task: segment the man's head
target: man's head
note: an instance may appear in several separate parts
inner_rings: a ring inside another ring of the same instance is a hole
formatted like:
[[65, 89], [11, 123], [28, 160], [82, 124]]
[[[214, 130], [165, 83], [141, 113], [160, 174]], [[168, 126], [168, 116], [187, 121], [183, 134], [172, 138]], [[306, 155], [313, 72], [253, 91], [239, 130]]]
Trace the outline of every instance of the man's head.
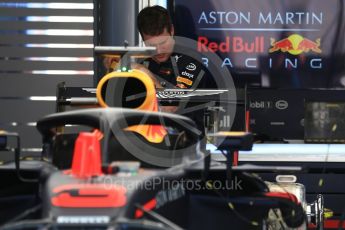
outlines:
[[158, 54], [152, 57], [156, 62], [160, 63], [168, 60], [170, 56], [173, 51], [174, 43], [173, 34], [174, 36], [174, 28], [171, 21], [168, 11], [164, 8], [160, 6], [145, 7], [137, 16], [137, 22], [139, 31], [144, 41], [146, 46], [156, 46]]

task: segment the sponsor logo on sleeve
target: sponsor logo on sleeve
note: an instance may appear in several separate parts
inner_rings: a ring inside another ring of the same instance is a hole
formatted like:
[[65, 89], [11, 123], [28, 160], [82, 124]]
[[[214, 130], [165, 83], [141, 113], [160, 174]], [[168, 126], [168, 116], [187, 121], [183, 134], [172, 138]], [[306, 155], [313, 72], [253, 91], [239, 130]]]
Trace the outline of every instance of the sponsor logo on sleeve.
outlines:
[[182, 89], [186, 89], [187, 88], [184, 84], [180, 83], [175, 86]]
[[196, 65], [193, 63], [189, 63], [186, 67], [187, 70], [192, 71], [196, 70]]
[[177, 77], [176, 81], [179, 82], [181, 82], [187, 85], [191, 86], [193, 83], [194, 82], [190, 80], [179, 76], [180, 77]]
[[189, 78], [194, 78], [194, 75], [189, 73], [185, 71], [184, 70], [181, 74], [184, 76], [185, 76]]

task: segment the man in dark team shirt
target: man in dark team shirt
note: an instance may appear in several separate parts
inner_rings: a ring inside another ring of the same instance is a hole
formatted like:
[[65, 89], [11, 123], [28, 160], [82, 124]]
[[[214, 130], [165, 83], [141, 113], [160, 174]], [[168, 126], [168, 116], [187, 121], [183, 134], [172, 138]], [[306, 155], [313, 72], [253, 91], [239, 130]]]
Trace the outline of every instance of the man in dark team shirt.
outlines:
[[167, 10], [160, 6], [145, 7], [138, 15], [137, 19], [139, 31], [144, 41], [146, 46], [154, 46], [157, 50], [157, 54], [144, 62], [144, 65], [153, 73], [160, 83], [161, 86], [165, 88], [177, 88], [188, 89], [203, 88], [205, 80], [205, 72], [201, 63], [186, 55], [173, 52], [175, 43], [174, 37], [174, 28]]
[[[159, 83], [158, 88], [176, 88], [187, 89], [206, 88], [205, 85], [206, 79], [204, 67], [200, 62], [186, 55], [174, 52], [175, 41], [174, 38], [174, 28], [167, 10], [160, 6], [145, 7], [137, 16], [137, 21], [138, 29], [146, 46], [154, 46], [157, 50], [157, 54], [146, 60], [143, 63], [155, 76]], [[167, 112], [176, 112], [189, 117], [195, 121], [199, 130], [204, 134], [204, 109], [193, 110], [193, 105], [184, 104], [179, 107], [173, 106], [161, 106], [161, 110]], [[187, 107], [190, 112], [186, 113], [187, 108]]]

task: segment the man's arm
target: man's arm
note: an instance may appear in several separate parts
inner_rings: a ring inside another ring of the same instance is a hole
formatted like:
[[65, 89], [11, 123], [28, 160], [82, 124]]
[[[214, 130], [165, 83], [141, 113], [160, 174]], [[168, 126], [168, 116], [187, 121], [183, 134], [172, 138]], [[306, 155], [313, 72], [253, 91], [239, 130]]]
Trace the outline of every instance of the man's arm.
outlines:
[[[140, 64], [134, 63], [131, 64], [132, 69], [137, 69], [145, 73], [149, 76], [150, 76], [154, 83], [156, 89], [160, 89], [163, 88], [158, 80], [151, 71], [146, 68], [146, 66]], [[174, 113], [177, 111], [178, 107], [176, 106], [159, 106], [159, 110], [163, 112]]]
[[141, 71], [148, 75], [153, 81], [156, 89], [159, 88], [163, 88], [160, 83], [156, 78], [153, 73], [144, 66], [144, 65], [136, 63], [131, 63], [131, 67], [132, 69], [136, 69]]

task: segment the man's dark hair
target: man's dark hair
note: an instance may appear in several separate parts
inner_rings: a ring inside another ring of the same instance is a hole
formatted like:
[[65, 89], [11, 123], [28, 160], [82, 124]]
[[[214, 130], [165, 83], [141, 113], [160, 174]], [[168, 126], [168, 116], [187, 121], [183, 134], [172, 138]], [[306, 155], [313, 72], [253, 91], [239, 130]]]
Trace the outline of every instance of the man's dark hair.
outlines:
[[170, 33], [172, 28], [172, 24], [168, 11], [164, 8], [160, 6], [156, 5], [157, 6], [147, 7], [140, 11], [140, 12], [137, 17], [137, 21], [138, 29], [141, 35], [145, 34], [153, 36], [158, 35], [164, 32], [164, 28], [165, 29]]

